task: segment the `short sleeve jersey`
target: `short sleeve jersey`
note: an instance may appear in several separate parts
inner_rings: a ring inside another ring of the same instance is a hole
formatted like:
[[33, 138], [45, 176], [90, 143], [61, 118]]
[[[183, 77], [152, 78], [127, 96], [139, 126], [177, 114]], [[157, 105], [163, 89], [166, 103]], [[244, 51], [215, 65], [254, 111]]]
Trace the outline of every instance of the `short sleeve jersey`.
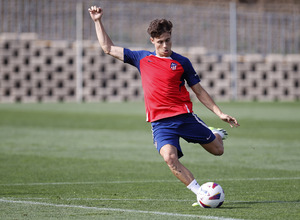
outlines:
[[185, 86], [185, 80], [190, 87], [200, 82], [200, 79], [198, 75], [195, 71], [189, 59], [172, 51], [171, 57], [164, 58], [156, 56], [155, 52], [145, 51], [146, 50], [132, 51], [124, 47], [124, 63], [128, 63], [136, 67], [140, 71], [144, 93], [145, 106], [147, 121], [151, 122], [170, 117], [186, 113], [191, 113], [193, 107], [190, 99], [190, 95]]

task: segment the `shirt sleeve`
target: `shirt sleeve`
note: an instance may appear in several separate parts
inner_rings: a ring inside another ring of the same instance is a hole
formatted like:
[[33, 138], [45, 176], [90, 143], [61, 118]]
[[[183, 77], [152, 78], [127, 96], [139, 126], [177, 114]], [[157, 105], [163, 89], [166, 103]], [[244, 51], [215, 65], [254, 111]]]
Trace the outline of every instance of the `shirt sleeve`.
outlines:
[[124, 49], [124, 63], [127, 63], [132, 65], [136, 67], [140, 70], [140, 60], [144, 58], [146, 56], [150, 54], [150, 53], [151, 52], [142, 50], [138, 51], [133, 51], [129, 49], [125, 48]]
[[191, 87], [196, 84], [200, 82], [201, 81], [200, 78], [197, 73], [194, 69], [189, 59], [186, 59], [185, 63], [183, 69], [184, 67], [184, 78], [187, 82], [187, 84]]

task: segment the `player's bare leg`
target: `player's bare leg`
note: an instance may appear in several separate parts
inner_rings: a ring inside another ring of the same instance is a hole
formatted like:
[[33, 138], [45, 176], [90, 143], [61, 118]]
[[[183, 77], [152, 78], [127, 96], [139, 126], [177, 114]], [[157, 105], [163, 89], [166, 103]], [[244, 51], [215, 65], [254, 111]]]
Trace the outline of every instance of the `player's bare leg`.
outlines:
[[217, 156], [221, 156], [224, 152], [224, 147], [222, 138], [219, 134], [215, 134], [216, 137], [215, 140], [208, 144], [202, 144], [202, 147], [207, 151], [212, 154]]
[[224, 153], [224, 149], [223, 140], [227, 138], [228, 134], [227, 134], [226, 130], [225, 130], [221, 128], [217, 128], [209, 127], [209, 129], [213, 132], [216, 137], [215, 140], [208, 144], [202, 144], [202, 147], [209, 152], [214, 155], [219, 156], [223, 154]]
[[178, 158], [177, 149], [177, 148], [172, 145], [167, 144], [161, 148], [160, 153], [164, 160], [166, 162], [170, 169], [173, 174], [183, 183], [187, 186], [195, 179], [193, 175], [186, 167], [181, 164]]

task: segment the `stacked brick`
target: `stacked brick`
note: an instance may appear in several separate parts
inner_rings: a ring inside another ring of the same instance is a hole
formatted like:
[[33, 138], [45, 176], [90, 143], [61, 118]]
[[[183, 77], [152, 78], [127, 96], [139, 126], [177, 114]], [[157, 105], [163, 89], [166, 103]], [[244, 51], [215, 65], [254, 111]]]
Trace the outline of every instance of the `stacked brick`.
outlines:
[[134, 67], [127, 65], [120, 61], [110, 56], [103, 53], [97, 42], [86, 42], [84, 46], [83, 55], [83, 100], [88, 102], [107, 101], [137, 101], [143, 99], [143, 93], [141, 85], [139, 72]]
[[[76, 44], [65, 41], [39, 41], [34, 34], [23, 34], [19, 36], [12, 34], [3, 34], [0, 38], [0, 102], [72, 102], [76, 101]], [[140, 82], [140, 77], [138, 71], [133, 67], [124, 64], [103, 53], [99, 47], [97, 42], [84, 42], [82, 57], [83, 79], [82, 78], [83, 94], [83, 101], [91, 102], [104, 101], [134, 101], [143, 99], [143, 94]]]
[[[10, 34], [1, 34], [0, 39], [0, 103], [15, 102], [76, 102], [76, 44], [65, 41], [39, 41], [34, 34], [24, 34], [20, 35]], [[258, 55], [237, 56], [237, 83], [238, 99], [250, 101], [254, 100], [261, 101], [287, 101], [300, 100], [300, 55], [270, 55], [266, 56]], [[100, 48], [97, 42], [84, 42], [82, 55], [83, 71], [83, 101], [89, 102], [110, 101], [143, 101], [143, 94], [139, 72], [133, 67], [104, 54]], [[202, 84], [216, 100], [230, 101], [233, 97], [232, 90], [231, 57], [227, 55], [207, 55], [187, 52], [185, 55], [189, 57], [202, 80]]]
[[239, 78], [238, 82], [239, 94], [240, 99], [245, 100], [272, 101], [288, 101], [299, 100], [300, 96], [300, 89], [299, 85], [300, 81], [300, 55], [273, 55], [271, 54], [264, 57], [260, 55], [248, 56], [240, 57], [238, 67], [239, 73], [238, 71]]
[[0, 102], [40, 102], [45, 101], [49, 102], [64, 101], [71, 101], [73, 96], [75, 95], [75, 87], [74, 80], [75, 76], [74, 59], [74, 51], [67, 42], [57, 42], [53, 43], [49, 41], [37, 41], [34, 34], [23, 34], [19, 36], [7, 34], [1, 36], [0, 47], [1, 68], [0, 71]]
[[[274, 55], [272, 54], [265, 56], [257, 54], [250, 54], [252, 55], [237, 56], [237, 73], [237, 99], [243, 101], [294, 101], [300, 99], [300, 55]], [[201, 83], [216, 100], [231, 100], [235, 95], [232, 86], [234, 84], [233, 75], [231, 69], [233, 68], [231, 64], [232, 58], [230, 55], [194, 55], [191, 59], [195, 68], [202, 79]]]

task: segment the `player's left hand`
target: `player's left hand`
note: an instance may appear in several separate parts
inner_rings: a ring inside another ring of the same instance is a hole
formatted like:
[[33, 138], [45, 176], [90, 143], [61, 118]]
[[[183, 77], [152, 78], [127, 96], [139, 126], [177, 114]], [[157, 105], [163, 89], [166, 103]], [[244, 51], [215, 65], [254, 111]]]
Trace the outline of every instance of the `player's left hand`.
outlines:
[[223, 113], [220, 117], [222, 120], [228, 123], [229, 123], [230, 127], [236, 127], [240, 126], [236, 119], [233, 117]]

